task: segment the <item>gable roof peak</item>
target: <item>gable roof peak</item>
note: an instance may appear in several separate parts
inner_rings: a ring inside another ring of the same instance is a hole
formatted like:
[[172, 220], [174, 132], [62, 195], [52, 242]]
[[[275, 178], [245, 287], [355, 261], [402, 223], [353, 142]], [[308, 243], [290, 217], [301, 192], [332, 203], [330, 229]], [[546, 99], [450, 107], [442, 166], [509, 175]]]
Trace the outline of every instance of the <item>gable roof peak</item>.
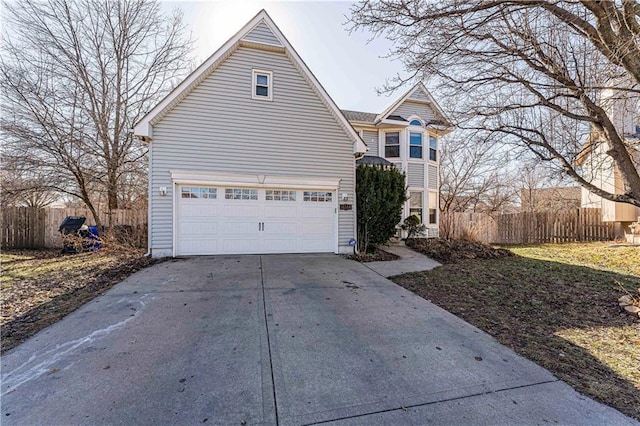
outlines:
[[337, 122], [351, 138], [354, 144], [354, 154], [364, 154], [367, 150], [366, 145], [338, 107], [295, 50], [269, 15], [265, 9], [261, 9], [258, 13], [216, 51], [177, 86], [161, 101], [144, 116], [134, 127], [134, 135], [144, 141], [151, 141], [153, 125], [163, 117], [180, 102], [238, 48], [254, 29], [264, 22], [270, 31], [271, 35], [279, 42], [275, 45], [264, 39], [258, 38], [247, 40], [250, 44], [265, 46], [269, 50], [284, 52], [335, 118]]
[[[376, 123], [388, 117], [402, 104], [406, 101], [409, 100], [413, 102], [421, 102], [429, 104], [433, 108], [445, 124], [446, 123], [450, 127], [451, 120], [447, 116], [435, 100], [422, 81], [419, 81], [411, 87], [411, 88], [395, 101], [381, 113], [376, 117]], [[413, 96], [418, 91], [422, 92], [422, 96]]]

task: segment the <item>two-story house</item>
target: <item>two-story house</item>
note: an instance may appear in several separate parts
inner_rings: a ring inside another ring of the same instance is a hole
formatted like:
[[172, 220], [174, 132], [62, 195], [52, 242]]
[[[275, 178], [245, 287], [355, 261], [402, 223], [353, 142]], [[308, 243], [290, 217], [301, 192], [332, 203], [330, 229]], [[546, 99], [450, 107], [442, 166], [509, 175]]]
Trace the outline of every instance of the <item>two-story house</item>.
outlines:
[[[617, 130], [625, 138], [637, 170], [640, 171], [640, 126], [638, 125], [640, 117], [640, 96], [630, 91], [616, 89], [612, 87], [602, 91], [600, 95], [600, 104], [612, 119]], [[587, 138], [576, 162], [587, 179], [600, 188], [614, 194], [624, 194], [624, 187], [620, 173], [610, 156], [606, 154], [608, 147], [605, 140], [597, 131], [593, 131]], [[601, 209], [603, 222], [610, 222], [614, 224], [616, 237], [622, 238], [625, 234], [630, 232], [629, 225], [640, 219], [640, 208], [629, 204], [609, 201], [582, 188], [582, 207]]]
[[438, 237], [439, 168], [440, 158], [440, 137], [452, 131], [452, 127], [445, 114], [422, 83], [418, 83], [389, 106], [386, 110], [380, 114], [346, 110], [341, 111], [358, 132], [367, 145], [368, 151], [359, 162], [368, 162], [366, 157], [378, 157], [386, 159], [406, 175], [408, 191], [408, 199], [404, 207], [403, 218], [413, 215], [417, 215], [427, 227], [427, 237]]
[[422, 84], [416, 86], [381, 114], [359, 114], [340, 110], [264, 9], [221, 47], [135, 125], [134, 135], [149, 145], [149, 251], [155, 257], [189, 255], [293, 253], [318, 252], [351, 253], [356, 236], [357, 210], [355, 199], [356, 161], [369, 152], [368, 160], [383, 156], [406, 173], [410, 199], [407, 203], [405, 215], [416, 214], [429, 223], [431, 235], [437, 235], [438, 137], [450, 130], [445, 117]]

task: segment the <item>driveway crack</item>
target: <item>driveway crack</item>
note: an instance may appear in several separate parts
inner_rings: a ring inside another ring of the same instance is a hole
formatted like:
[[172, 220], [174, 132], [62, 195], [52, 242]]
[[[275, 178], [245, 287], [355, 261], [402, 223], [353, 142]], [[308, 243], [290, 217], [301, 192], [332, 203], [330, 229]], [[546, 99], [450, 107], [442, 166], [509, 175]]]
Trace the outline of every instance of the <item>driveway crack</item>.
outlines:
[[266, 305], [266, 295], [264, 281], [264, 273], [263, 258], [264, 257], [260, 256], [260, 268], [261, 282], [263, 305], [263, 312], [265, 324], [266, 331], [268, 352], [269, 358], [269, 365], [271, 377], [274, 406], [276, 426], [280, 425], [279, 424], [278, 405], [276, 393], [276, 389], [274, 375], [270, 337], [267, 312]]
[[551, 383], [559, 382], [560, 380], [556, 378], [556, 379], [516, 386], [494, 390], [479, 392], [472, 394], [449, 398], [442, 399], [423, 403], [409, 404], [405, 406], [379, 410], [331, 419], [318, 421], [304, 424], [303, 426], [312, 426], [351, 419], [365, 417], [373, 415], [402, 410], [405, 411], [409, 409], [421, 407], [470, 398], [496, 393], [525, 388]]

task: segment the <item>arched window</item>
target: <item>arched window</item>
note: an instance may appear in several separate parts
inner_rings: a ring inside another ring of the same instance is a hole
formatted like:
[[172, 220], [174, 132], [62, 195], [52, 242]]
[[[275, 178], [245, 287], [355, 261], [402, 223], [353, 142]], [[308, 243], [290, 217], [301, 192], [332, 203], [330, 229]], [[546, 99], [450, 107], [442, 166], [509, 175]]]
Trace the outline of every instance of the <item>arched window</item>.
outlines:
[[421, 121], [416, 119], [414, 119], [410, 121], [410, 125], [413, 126], [417, 126], [422, 127], [423, 125]]

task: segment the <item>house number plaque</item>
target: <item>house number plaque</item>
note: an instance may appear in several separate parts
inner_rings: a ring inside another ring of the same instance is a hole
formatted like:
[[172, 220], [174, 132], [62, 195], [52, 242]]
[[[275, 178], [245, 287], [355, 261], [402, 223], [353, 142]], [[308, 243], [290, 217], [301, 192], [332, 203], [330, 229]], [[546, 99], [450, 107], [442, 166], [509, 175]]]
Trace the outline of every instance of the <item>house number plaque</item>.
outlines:
[[339, 208], [340, 208], [341, 211], [349, 211], [353, 210], [353, 208], [352, 204], [340, 204]]

